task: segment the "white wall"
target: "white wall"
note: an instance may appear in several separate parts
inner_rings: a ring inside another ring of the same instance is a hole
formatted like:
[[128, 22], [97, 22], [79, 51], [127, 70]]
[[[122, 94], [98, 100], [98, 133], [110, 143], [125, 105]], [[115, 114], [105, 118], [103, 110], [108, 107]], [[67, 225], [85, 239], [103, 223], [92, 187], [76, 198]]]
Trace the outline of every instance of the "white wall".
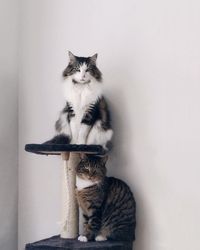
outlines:
[[95, 51], [99, 53], [98, 64], [104, 75], [107, 96], [109, 99], [113, 114], [113, 122], [115, 130], [115, 148], [109, 163], [109, 173], [125, 180], [135, 192], [137, 203], [137, 237], [134, 250], [199, 250], [200, 220], [199, 171], [200, 155], [199, 110], [200, 100], [199, 96], [200, 88], [200, 28], [200, 5], [199, 1], [171, 0], [167, 1], [153, 0], [118, 1], [114, 0], [86, 0], [61, 1], [45, 0], [23, 0], [23, 22], [21, 42], [20, 104], [19, 108], [20, 130], [19, 203], [19, 250], [23, 249], [25, 243], [41, 239], [59, 233], [58, 223], [60, 214], [60, 182], [61, 160], [56, 157], [39, 156], [26, 153], [23, 149], [25, 143], [42, 142], [51, 137], [54, 132], [53, 128], [55, 120], [64, 102], [61, 91], [62, 80], [61, 73], [67, 63], [67, 49], [78, 55], [92, 55]]
[[18, 120], [17, 97], [18, 71], [17, 59], [18, 57], [18, 0], [1, 0], [0, 17], [0, 92], [0, 115], [1, 119], [0, 124], [0, 249], [5, 250], [13, 250], [17, 249], [17, 170], [18, 166], [17, 162], [18, 156]]

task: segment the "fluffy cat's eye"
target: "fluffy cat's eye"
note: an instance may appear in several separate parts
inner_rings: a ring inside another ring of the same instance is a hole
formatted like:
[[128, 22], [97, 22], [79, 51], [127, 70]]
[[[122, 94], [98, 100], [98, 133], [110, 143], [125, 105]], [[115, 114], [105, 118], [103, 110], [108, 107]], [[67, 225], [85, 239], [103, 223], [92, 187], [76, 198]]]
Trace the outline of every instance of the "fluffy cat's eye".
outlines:
[[75, 68], [74, 66], [74, 70], [77, 72], [80, 72], [80, 68], [77, 66]]

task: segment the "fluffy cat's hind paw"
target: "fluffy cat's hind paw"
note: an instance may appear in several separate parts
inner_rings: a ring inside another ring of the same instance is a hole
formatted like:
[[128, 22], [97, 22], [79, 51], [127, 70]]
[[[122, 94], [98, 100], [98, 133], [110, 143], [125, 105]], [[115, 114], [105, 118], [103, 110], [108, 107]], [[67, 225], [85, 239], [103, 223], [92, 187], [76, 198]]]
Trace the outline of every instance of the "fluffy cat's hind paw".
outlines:
[[50, 140], [43, 143], [44, 144], [68, 144], [70, 143], [70, 139], [67, 135], [63, 134], [58, 134], [60, 135], [57, 135]]
[[86, 236], [80, 235], [78, 238], [79, 241], [83, 242], [87, 242], [88, 240]]
[[97, 235], [95, 238], [95, 241], [106, 241], [108, 239], [106, 237], [101, 235]]

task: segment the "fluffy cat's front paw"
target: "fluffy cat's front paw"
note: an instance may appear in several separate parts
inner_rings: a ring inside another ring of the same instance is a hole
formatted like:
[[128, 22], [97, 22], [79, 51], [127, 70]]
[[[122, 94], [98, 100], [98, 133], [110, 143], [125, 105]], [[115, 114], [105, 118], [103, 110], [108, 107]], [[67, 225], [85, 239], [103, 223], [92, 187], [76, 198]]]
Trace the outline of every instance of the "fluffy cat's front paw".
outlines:
[[78, 140], [76, 144], [81, 145], [85, 145], [87, 143], [83, 140]]
[[106, 241], [108, 239], [106, 237], [101, 235], [97, 235], [95, 238], [95, 241]]
[[79, 241], [83, 242], [87, 242], [88, 240], [86, 236], [80, 235], [78, 238]]
[[77, 143], [75, 144], [86, 144], [86, 140], [84, 138], [80, 137], [77, 139]]

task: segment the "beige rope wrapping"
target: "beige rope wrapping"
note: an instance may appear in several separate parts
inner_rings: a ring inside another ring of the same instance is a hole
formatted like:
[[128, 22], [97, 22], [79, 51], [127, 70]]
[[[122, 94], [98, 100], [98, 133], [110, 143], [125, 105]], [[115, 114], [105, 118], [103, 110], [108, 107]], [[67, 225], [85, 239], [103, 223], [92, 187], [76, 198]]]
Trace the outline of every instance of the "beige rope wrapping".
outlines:
[[69, 153], [62, 153], [62, 157], [64, 165], [63, 164], [62, 183], [62, 205], [61, 210], [62, 208], [61, 214], [62, 218], [61, 219], [62, 221], [61, 238], [76, 238], [78, 235], [78, 207], [75, 195], [75, 189], [76, 181], [75, 168], [79, 161], [79, 157], [78, 154], [74, 153], [70, 153], [70, 157], [69, 158]]

